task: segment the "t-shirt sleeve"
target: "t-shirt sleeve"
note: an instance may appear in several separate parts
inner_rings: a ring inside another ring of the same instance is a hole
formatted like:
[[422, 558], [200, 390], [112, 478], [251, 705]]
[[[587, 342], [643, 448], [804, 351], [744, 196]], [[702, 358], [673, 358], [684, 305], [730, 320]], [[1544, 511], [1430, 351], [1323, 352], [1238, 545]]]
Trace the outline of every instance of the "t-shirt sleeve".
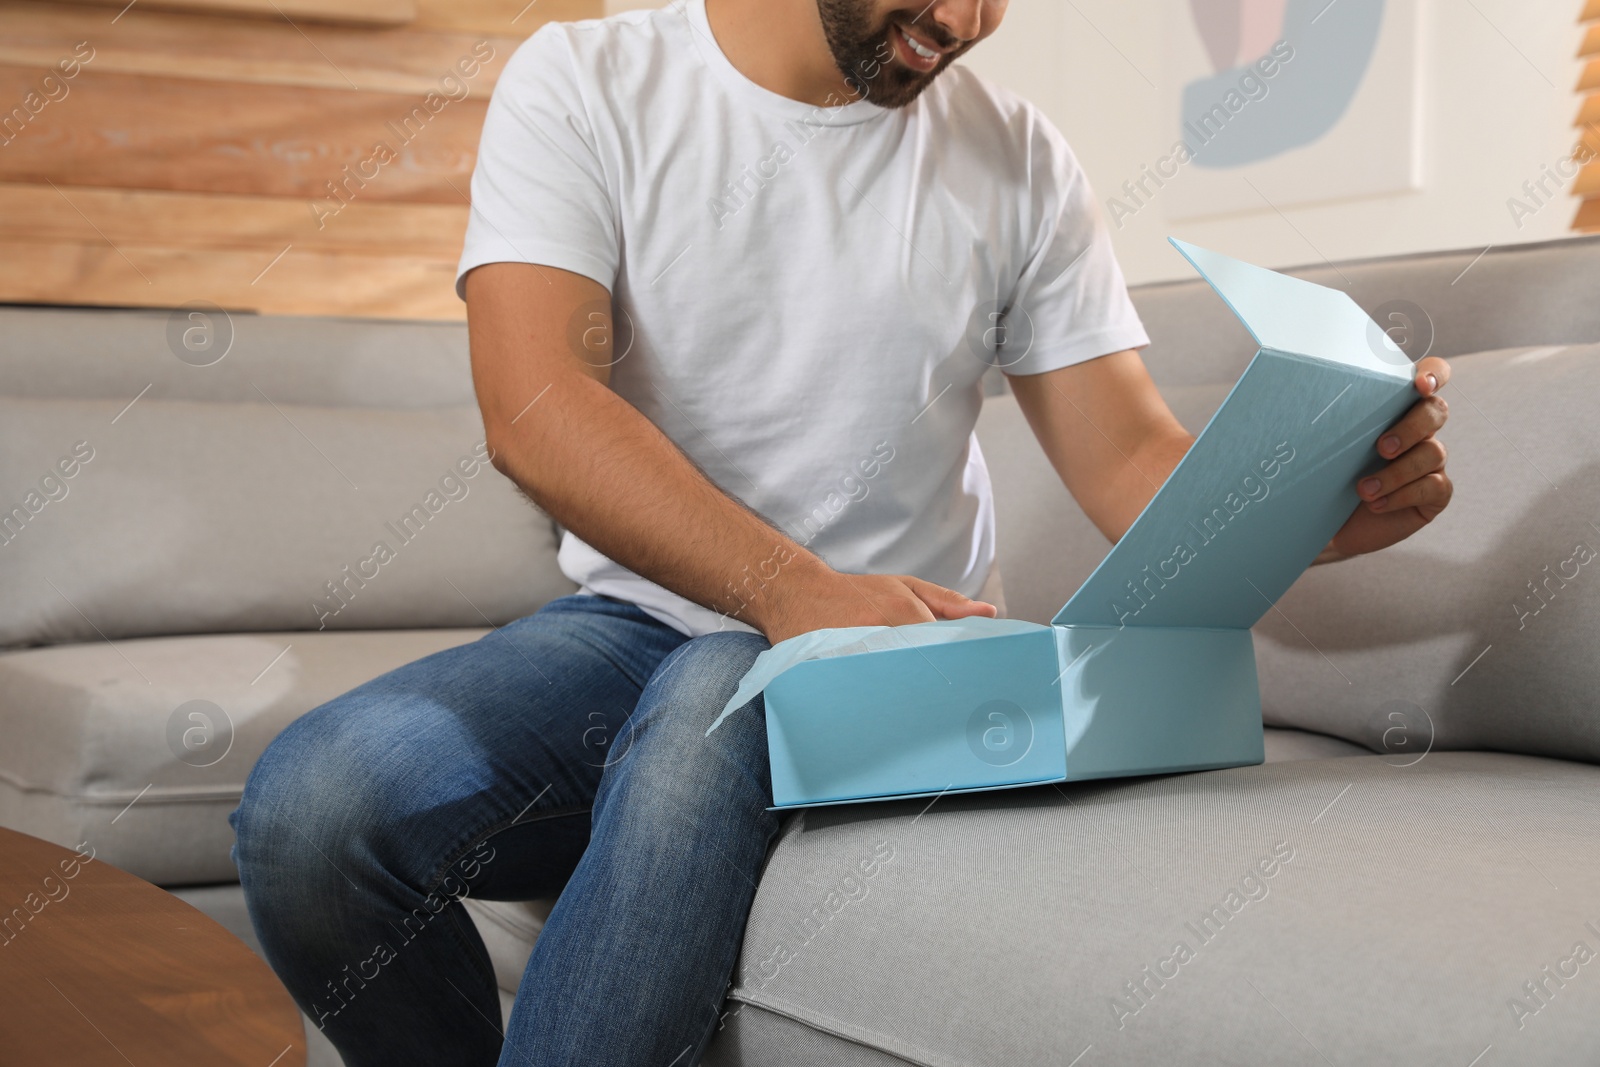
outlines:
[[1030, 376], [1127, 349], [1149, 345], [1149, 339], [1132, 304], [1103, 219], [1088, 180], [1063, 137], [1047, 120], [1036, 114], [1032, 133], [1030, 187], [1036, 230], [1032, 254], [1021, 275], [1006, 312], [1007, 348], [1023, 347], [1023, 353], [1001, 350], [996, 360], [1007, 374]]
[[488, 105], [471, 186], [471, 210], [456, 278], [456, 294], [464, 299], [464, 276], [474, 267], [493, 262], [533, 263], [578, 273], [612, 289], [619, 266], [618, 226], [581, 88], [578, 65], [563, 29], [552, 23], [521, 44], [507, 62]]

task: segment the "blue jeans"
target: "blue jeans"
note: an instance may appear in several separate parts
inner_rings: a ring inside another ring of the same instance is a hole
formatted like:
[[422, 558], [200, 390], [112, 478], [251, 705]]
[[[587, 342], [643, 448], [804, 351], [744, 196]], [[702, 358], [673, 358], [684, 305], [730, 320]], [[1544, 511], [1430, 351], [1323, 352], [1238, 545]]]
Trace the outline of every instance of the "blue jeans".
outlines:
[[[240, 879], [265, 956], [308, 1016], [322, 1027], [349, 1065], [579, 1065], [689, 1067], [714, 1033], [766, 852], [780, 822], [771, 805], [764, 716], [759, 697], [707, 738], [705, 731], [767, 642], [756, 634], [730, 631], [689, 639], [622, 600], [575, 594], [460, 648], [442, 651], [373, 680], [297, 719], [272, 743], [252, 771], [232, 821]], [[502, 1037], [497, 988], [488, 953], [459, 898], [526, 900], [560, 895], [528, 963]]]

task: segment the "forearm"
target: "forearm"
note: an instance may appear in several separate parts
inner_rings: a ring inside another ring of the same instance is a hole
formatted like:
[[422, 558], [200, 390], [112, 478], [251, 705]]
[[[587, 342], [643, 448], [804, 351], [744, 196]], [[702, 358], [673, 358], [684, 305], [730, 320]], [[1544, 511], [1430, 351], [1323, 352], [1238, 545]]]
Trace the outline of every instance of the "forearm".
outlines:
[[1102, 489], [1085, 502], [1085, 511], [1100, 530], [1114, 543], [1123, 536], [1192, 446], [1195, 437], [1176, 426], [1169, 431], [1150, 435], [1119, 464], [1108, 471]]
[[693, 602], [762, 628], [762, 619], [781, 594], [780, 570], [791, 576], [826, 568], [819, 559], [717, 487], [646, 417], [604, 385], [578, 370], [559, 373], [537, 405], [512, 418], [488, 418], [495, 465], [556, 521], [609, 558]]
[[734, 617], [761, 632], [773, 643], [817, 629], [871, 625], [893, 626], [979, 615], [994, 616], [995, 608], [913, 575], [842, 574], [717, 487], [658, 427], [608, 387], [614, 358], [608, 290], [585, 275], [523, 263], [497, 262], [475, 267], [464, 277], [473, 375], [493, 463], [554, 519], [611, 560], [703, 607]]

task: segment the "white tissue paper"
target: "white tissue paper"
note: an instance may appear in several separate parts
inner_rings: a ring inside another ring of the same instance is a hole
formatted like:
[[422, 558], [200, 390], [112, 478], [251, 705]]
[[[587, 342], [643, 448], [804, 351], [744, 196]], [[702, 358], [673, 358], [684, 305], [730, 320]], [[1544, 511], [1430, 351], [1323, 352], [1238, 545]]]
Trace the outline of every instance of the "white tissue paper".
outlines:
[[722, 711], [705, 733], [710, 734], [730, 715], [762, 692], [784, 671], [802, 661], [872, 651], [946, 643], [975, 638], [1024, 633], [1049, 627], [1020, 620], [974, 617], [896, 626], [875, 626], [821, 629], [785, 640], [759, 655]]

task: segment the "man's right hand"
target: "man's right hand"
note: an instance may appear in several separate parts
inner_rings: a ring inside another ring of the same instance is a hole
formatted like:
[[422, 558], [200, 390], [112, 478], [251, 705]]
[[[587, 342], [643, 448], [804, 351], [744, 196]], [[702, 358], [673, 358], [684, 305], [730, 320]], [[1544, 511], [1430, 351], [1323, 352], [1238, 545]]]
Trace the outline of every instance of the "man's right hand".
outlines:
[[771, 644], [819, 629], [881, 625], [894, 626], [975, 616], [993, 618], [998, 614], [995, 605], [970, 599], [954, 591], [910, 575], [848, 575], [824, 567], [809, 573], [780, 573], [752, 606], [750, 624], [762, 631]]

